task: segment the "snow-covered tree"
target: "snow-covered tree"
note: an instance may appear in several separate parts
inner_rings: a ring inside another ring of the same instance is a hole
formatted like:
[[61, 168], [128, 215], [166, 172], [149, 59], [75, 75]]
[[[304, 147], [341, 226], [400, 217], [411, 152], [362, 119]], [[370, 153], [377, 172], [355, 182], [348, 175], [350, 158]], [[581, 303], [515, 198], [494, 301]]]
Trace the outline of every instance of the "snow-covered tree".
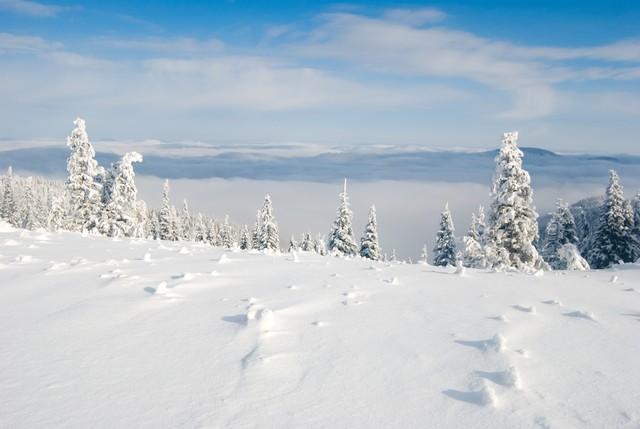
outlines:
[[380, 250], [377, 229], [377, 218], [375, 206], [371, 206], [369, 212], [367, 225], [366, 225], [363, 237], [361, 238], [360, 255], [362, 257], [376, 261], [380, 259]]
[[517, 146], [518, 132], [510, 132], [503, 135], [502, 146], [496, 159], [496, 169], [491, 194], [492, 198], [487, 235], [486, 253], [489, 266], [495, 269], [509, 268], [527, 272], [549, 268], [533, 245], [538, 235], [537, 215], [533, 202], [533, 193], [528, 172], [522, 168], [522, 160], [523, 154]]
[[261, 230], [261, 221], [262, 215], [260, 210], [258, 210], [256, 214], [256, 220], [253, 227], [251, 232], [252, 242], [252, 249], [256, 249], [257, 250], [259, 249], [259, 245]]
[[234, 242], [232, 229], [229, 223], [229, 217], [230, 216], [226, 215], [223, 223], [220, 228], [219, 233], [219, 246], [229, 249], [233, 248], [235, 243]]
[[197, 242], [206, 242], [206, 226], [205, 222], [204, 217], [202, 213], [198, 213], [195, 220], [194, 227], [194, 240]]
[[458, 260], [456, 243], [454, 234], [455, 230], [451, 214], [447, 203], [444, 210], [441, 214], [440, 228], [436, 236], [436, 243], [434, 249], [434, 265], [439, 266], [455, 266]]
[[65, 216], [68, 211], [68, 207], [66, 206], [64, 197], [62, 195], [58, 196], [54, 196], [52, 200], [51, 207], [47, 219], [47, 224], [49, 229], [53, 231], [60, 231], [66, 227], [66, 220]]
[[322, 234], [318, 234], [315, 240], [314, 241], [314, 250], [316, 254], [323, 255], [323, 256], [327, 254], [327, 248], [325, 243], [327, 242], [326, 237]]
[[0, 214], [3, 219], [14, 226], [18, 226], [18, 216], [14, 191], [14, 181], [12, 167], [9, 167], [6, 174], [4, 176], [2, 182], [3, 186], [2, 203]]
[[180, 238], [185, 241], [192, 241], [195, 235], [194, 228], [193, 220], [190, 214], [188, 204], [186, 199], [184, 199], [182, 209], [180, 213], [180, 221], [181, 225]]
[[22, 197], [22, 207], [20, 215], [20, 227], [30, 230], [34, 230], [41, 227], [40, 219], [40, 215], [38, 212], [38, 204], [34, 196], [32, 184], [33, 179], [30, 176], [26, 181]]
[[345, 179], [344, 184], [343, 191], [340, 195], [340, 200], [336, 218], [333, 223], [333, 227], [328, 239], [328, 249], [331, 254], [338, 255], [352, 256], [356, 254], [358, 248], [353, 236], [352, 223], [352, 212], [350, 208]]
[[243, 225], [240, 235], [240, 239], [239, 246], [241, 250], [250, 250], [252, 247], [252, 239], [247, 225]]
[[556, 263], [559, 268], [557, 269], [581, 271], [585, 271], [590, 269], [588, 262], [582, 257], [579, 250], [575, 244], [567, 243], [558, 248]]
[[545, 229], [544, 240], [542, 247], [541, 254], [550, 267], [555, 270], [560, 270], [565, 269], [565, 261], [561, 260], [559, 252], [562, 247], [566, 244], [570, 244], [577, 245], [578, 239], [575, 220], [569, 209], [567, 204], [563, 200], [558, 200], [555, 211]]
[[477, 214], [473, 213], [471, 223], [467, 235], [463, 237], [463, 240], [465, 247], [463, 254], [463, 264], [467, 267], [483, 269], [487, 267], [487, 260], [485, 252], [485, 244], [486, 238], [485, 234], [486, 230], [484, 208], [480, 206]]
[[287, 251], [289, 253], [297, 252], [299, 249], [299, 245], [297, 241], [296, 240], [294, 235], [291, 235], [288, 246]]
[[634, 221], [632, 208], [630, 203], [624, 199], [623, 189], [618, 176], [614, 170], [609, 171], [609, 184], [606, 191], [605, 201], [601, 209], [599, 225], [594, 234], [587, 258], [591, 266], [596, 269], [605, 268], [621, 262], [633, 262], [637, 251], [637, 241], [633, 234]]
[[312, 252], [315, 251], [315, 242], [313, 238], [312, 237], [311, 233], [304, 233], [303, 236], [300, 246], [300, 250], [308, 252]]
[[164, 240], [177, 241], [178, 239], [177, 221], [175, 212], [175, 208], [171, 206], [169, 195], [170, 189], [168, 180], [165, 180], [163, 187], [163, 192], [162, 207], [158, 215], [159, 239]]
[[264, 203], [260, 212], [260, 221], [257, 250], [262, 250], [279, 251], [279, 236], [278, 227], [273, 214], [272, 200], [268, 194], [265, 197]]
[[125, 153], [120, 161], [113, 165], [111, 169], [105, 176], [103, 191], [103, 200], [104, 206], [98, 224], [99, 231], [107, 236], [118, 237], [134, 237], [138, 229], [139, 217], [137, 199], [137, 189], [135, 183], [135, 173], [133, 167], [133, 162], [142, 162], [142, 155], [136, 152]]
[[101, 204], [102, 188], [100, 176], [101, 172], [95, 159], [95, 152], [88, 138], [84, 119], [77, 118], [74, 122], [75, 127], [66, 142], [71, 151], [67, 164], [68, 177], [66, 185], [70, 201], [71, 221], [70, 225], [73, 230], [92, 231], [96, 229], [102, 206]]

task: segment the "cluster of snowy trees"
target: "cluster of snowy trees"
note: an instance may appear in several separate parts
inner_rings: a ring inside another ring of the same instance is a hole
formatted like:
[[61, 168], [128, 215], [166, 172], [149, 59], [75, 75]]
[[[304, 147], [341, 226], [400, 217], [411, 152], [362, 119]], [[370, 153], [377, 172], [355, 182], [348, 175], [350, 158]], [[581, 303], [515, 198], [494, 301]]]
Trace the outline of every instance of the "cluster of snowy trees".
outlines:
[[590, 268], [606, 268], [614, 264], [637, 261], [640, 257], [640, 193], [631, 201], [625, 200], [617, 172], [610, 170], [609, 183], [602, 205], [598, 207], [598, 216], [595, 224], [582, 217], [579, 227], [567, 204], [560, 199], [544, 231], [543, 240], [539, 240], [538, 215], [534, 207], [530, 176], [522, 166], [523, 153], [517, 147], [517, 133], [504, 133], [501, 150], [496, 158], [496, 169], [491, 194], [491, 205], [488, 220], [482, 206], [472, 216], [470, 228], [462, 240], [463, 250], [457, 252], [454, 226], [448, 206], [443, 212], [434, 250], [434, 264], [443, 266], [460, 264], [474, 268], [501, 270], [509, 269], [528, 272], [533, 272], [542, 269], [567, 270], [585, 270]]
[[[569, 205], [561, 199], [541, 235], [538, 230], [538, 215], [533, 204], [533, 194], [530, 177], [522, 164], [523, 153], [517, 146], [518, 132], [503, 134], [501, 148], [495, 160], [496, 166], [491, 192], [491, 203], [487, 217], [482, 206], [472, 215], [470, 227], [459, 243], [456, 237], [452, 215], [447, 204], [442, 212], [433, 252], [433, 264], [441, 266], [464, 266], [482, 269], [534, 272], [542, 269], [579, 270], [608, 267], [614, 264], [637, 261], [640, 257], [640, 193], [631, 201], [625, 200], [619, 178], [615, 171], [611, 171], [605, 196], [594, 215], [581, 211], [577, 222]], [[202, 214], [191, 215], [186, 199], [180, 211], [171, 203], [169, 180], [164, 182], [162, 204], [159, 209], [149, 209], [145, 203], [137, 198], [134, 165], [143, 161], [143, 156], [135, 152], [127, 153], [107, 169], [99, 165], [87, 134], [84, 120], [78, 118], [74, 122], [75, 127], [66, 142], [70, 150], [67, 166], [68, 177], [65, 183], [34, 177], [23, 178], [13, 174], [11, 168], [1, 177], [0, 216], [14, 226], [33, 230], [40, 228], [102, 234], [111, 237], [126, 237], [199, 242], [221, 247], [276, 252], [280, 251], [279, 230], [270, 196], [266, 195], [252, 228], [230, 224], [228, 215], [221, 221]], [[289, 252], [311, 252], [347, 257], [360, 257], [372, 260], [396, 260], [395, 250], [389, 258], [380, 248], [375, 205], [370, 207], [367, 222], [359, 243], [354, 239], [353, 218], [345, 179], [335, 218], [327, 238], [321, 234], [304, 233], [299, 240], [292, 236], [287, 248]], [[429, 255], [425, 245], [419, 259], [424, 263], [428, 263]]]

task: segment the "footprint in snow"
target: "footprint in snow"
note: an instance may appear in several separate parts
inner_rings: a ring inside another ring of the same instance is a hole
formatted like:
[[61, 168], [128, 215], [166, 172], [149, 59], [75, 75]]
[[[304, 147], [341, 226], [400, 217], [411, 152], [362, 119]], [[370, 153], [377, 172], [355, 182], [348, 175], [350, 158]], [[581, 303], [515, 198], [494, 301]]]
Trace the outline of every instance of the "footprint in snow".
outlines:
[[549, 305], [554, 305], [558, 306], [563, 304], [558, 300], [554, 299], [548, 299], [550, 300], [540, 301], [543, 303]]
[[577, 310], [572, 312], [563, 313], [563, 315], [568, 317], [577, 318], [587, 319], [593, 321], [597, 321], [594, 314], [590, 312], [586, 311], [581, 311]]
[[510, 366], [509, 368], [503, 371], [492, 372], [482, 371], [475, 371], [475, 374], [496, 384], [507, 387], [512, 387], [518, 389], [520, 389], [522, 386], [521, 378], [519, 372], [516, 367]]
[[496, 406], [498, 402], [495, 392], [491, 386], [485, 385], [478, 390], [472, 391], [462, 391], [450, 389], [441, 392], [445, 395], [453, 399], [464, 402], [480, 406], [490, 406], [488, 407]]
[[490, 319], [507, 323], [511, 321], [510, 320], [506, 315], [500, 315], [496, 316], [489, 316], [488, 319]]
[[519, 311], [528, 313], [532, 314], [536, 314], [536, 310], [535, 307], [531, 306], [515, 305], [514, 305], [511, 307]]
[[502, 352], [506, 350], [506, 340], [503, 336], [499, 334], [495, 334], [492, 338], [484, 340], [454, 340], [455, 343], [465, 346], [472, 347], [476, 348], [483, 351], [489, 351]]

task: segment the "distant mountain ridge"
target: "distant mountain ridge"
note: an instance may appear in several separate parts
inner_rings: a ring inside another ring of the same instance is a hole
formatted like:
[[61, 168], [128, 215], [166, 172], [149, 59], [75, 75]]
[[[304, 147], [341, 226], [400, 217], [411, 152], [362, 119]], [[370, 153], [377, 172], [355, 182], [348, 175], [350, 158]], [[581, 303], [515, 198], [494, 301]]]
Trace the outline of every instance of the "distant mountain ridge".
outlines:
[[[489, 184], [494, 170], [494, 159], [498, 150], [471, 152], [438, 150], [434, 151], [375, 147], [370, 150], [366, 147], [328, 150], [324, 153], [284, 155], [280, 153], [275, 155], [266, 150], [262, 154], [259, 146], [250, 152], [228, 148], [214, 155], [186, 156], [165, 155], [156, 152], [144, 155], [144, 162], [136, 167], [138, 174], [174, 179], [181, 178], [201, 179], [206, 178], [241, 178], [261, 180], [328, 182], [335, 182], [344, 177], [360, 181], [387, 180], [437, 182], [468, 182]], [[532, 178], [534, 185], [573, 182], [606, 183], [608, 169], [616, 169], [625, 183], [640, 184], [640, 155], [616, 155], [606, 156], [582, 154], [558, 154], [545, 149], [524, 147], [524, 163]], [[68, 150], [63, 147], [30, 148], [0, 151], [0, 168], [5, 169], [10, 165], [19, 170], [27, 170], [46, 175], [64, 177]], [[98, 152], [97, 158], [102, 165], [108, 165], [118, 159], [118, 155], [111, 152]]]

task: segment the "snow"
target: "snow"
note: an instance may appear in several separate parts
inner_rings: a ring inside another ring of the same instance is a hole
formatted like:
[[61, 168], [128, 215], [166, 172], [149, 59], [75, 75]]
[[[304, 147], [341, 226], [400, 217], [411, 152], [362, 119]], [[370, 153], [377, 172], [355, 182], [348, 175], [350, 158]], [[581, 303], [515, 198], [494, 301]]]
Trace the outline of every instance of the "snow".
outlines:
[[[532, 427], [632, 428], [640, 426], [640, 377], [638, 332], [640, 319], [640, 295], [627, 291], [640, 280], [640, 265], [626, 264], [616, 268], [617, 283], [611, 283], [612, 270], [552, 273], [539, 277], [511, 272], [499, 273], [467, 269], [462, 277], [451, 269], [419, 264], [386, 264], [358, 258], [344, 259], [299, 252], [297, 264], [290, 255], [232, 251], [189, 243], [106, 238], [76, 233], [20, 232], [0, 222], [0, 324], [0, 427], [85, 427], [356, 428], [391, 427], [501, 428]], [[387, 280], [400, 279], [392, 288]]]

